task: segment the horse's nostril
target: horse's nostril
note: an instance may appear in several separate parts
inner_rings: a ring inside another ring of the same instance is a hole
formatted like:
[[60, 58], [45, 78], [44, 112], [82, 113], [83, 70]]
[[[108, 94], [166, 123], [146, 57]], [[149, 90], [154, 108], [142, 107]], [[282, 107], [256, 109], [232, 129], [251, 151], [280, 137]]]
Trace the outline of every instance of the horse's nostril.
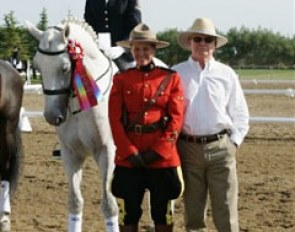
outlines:
[[56, 124], [57, 126], [61, 124], [63, 121], [64, 123], [64, 117], [60, 116], [56, 118]]

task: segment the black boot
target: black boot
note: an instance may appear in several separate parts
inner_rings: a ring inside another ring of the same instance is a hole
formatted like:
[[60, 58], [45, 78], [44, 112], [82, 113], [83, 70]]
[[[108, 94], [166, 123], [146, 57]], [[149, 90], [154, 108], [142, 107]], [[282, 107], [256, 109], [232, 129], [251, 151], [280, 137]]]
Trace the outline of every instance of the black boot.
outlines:
[[156, 224], [155, 227], [155, 232], [172, 232], [173, 230], [173, 225], [164, 225]]
[[138, 232], [138, 225], [126, 225], [122, 226], [118, 226], [120, 227], [120, 232]]

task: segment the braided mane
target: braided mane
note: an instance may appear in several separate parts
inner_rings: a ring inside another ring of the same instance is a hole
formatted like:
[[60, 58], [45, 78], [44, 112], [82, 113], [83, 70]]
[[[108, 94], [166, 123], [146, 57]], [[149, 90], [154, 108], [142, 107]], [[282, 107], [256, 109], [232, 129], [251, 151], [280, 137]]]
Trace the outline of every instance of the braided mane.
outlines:
[[99, 46], [98, 37], [96, 33], [93, 29], [84, 19], [75, 17], [70, 17], [63, 19], [61, 22], [61, 24], [65, 25], [70, 24], [74, 24], [79, 26], [92, 37], [93, 41]]

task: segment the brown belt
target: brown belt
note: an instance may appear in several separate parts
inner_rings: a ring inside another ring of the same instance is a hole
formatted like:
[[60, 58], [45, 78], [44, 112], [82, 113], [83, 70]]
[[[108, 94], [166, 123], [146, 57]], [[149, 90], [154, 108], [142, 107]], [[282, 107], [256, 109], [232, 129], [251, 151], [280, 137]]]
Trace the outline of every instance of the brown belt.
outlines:
[[179, 139], [184, 140], [188, 142], [203, 144], [209, 143], [217, 140], [223, 136], [223, 135], [228, 134], [228, 135], [230, 134], [230, 130], [229, 129], [225, 129], [216, 134], [205, 136], [195, 136], [187, 135], [182, 133], [179, 135]]

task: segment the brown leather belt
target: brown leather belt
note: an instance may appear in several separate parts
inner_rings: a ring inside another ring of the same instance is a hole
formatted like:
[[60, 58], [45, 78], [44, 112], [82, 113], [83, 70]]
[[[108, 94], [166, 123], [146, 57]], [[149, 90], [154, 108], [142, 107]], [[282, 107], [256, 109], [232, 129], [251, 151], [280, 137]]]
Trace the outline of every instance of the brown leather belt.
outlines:
[[130, 128], [129, 128], [128, 132], [133, 132], [137, 134], [146, 134], [154, 132], [160, 129], [162, 129], [163, 126], [162, 121], [161, 119], [160, 121], [150, 124], [145, 125], [137, 124], [136, 124]]
[[195, 136], [187, 135], [182, 133], [179, 135], [179, 139], [184, 140], [188, 142], [203, 144], [209, 143], [217, 140], [222, 137], [222, 136], [226, 134], [230, 135], [230, 131], [229, 129], [225, 129], [216, 134], [205, 136]]

